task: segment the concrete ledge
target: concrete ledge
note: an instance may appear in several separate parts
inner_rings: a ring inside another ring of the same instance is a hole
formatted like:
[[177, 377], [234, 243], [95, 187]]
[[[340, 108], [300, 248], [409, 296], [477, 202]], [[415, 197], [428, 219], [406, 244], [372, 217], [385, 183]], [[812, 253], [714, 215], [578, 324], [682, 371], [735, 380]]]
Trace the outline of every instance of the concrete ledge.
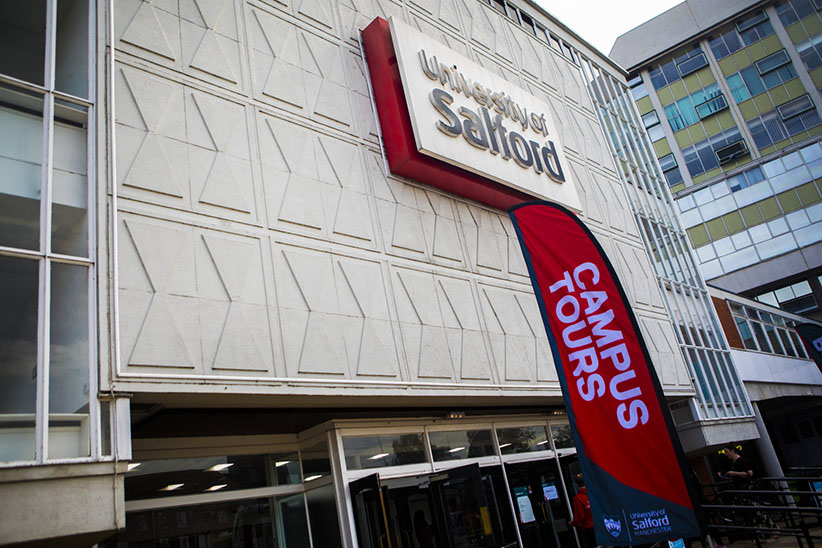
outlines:
[[59, 546], [67, 548], [88, 546], [104, 539], [125, 525], [124, 482], [125, 463], [105, 462], [21, 467], [0, 470], [0, 545], [24, 543], [23, 546]]
[[749, 417], [696, 422], [677, 427], [679, 436], [684, 452], [688, 458], [702, 456], [725, 444], [748, 440], [758, 439], [759, 435], [754, 416]]

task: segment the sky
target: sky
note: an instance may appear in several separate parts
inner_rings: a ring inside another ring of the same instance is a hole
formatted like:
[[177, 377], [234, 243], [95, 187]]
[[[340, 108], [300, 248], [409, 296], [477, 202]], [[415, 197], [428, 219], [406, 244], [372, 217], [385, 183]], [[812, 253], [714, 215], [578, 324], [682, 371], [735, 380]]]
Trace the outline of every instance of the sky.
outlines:
[[617, 37], [683, 1], [684, 0], [535, 0], [539, 5], [588, 42], [607, 55], [610, 51]]

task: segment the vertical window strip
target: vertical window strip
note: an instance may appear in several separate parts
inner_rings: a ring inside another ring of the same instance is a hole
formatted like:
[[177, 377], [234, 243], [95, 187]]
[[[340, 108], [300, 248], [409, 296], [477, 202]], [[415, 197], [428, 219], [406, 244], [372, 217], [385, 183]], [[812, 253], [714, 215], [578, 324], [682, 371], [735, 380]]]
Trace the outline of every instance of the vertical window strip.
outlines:
[[[37, 263], [36, 360], [34, 380], [34, 425], [32, 454], [34, 462], [40, 464], [57, 461], [99, 459], [102, 453], [100, 445], [99, 408], [96, 396], [96, 277], [94, 253], [96, 248], [94, 204], [96, 197], [94, 190], [93, 120], [94, 82], [93, 71], [95, 51], [90, 37], [95, 19], [94, 0], [77, 3], [77, 9], [84, 10], [83, 31], [79, 38], [87, 40], [88, 46], [85, 50], [86, 71], [83, 85], [88, 93], [88, 99], [64, 92], [57, 69], [60, 60], [57, 49], [57, 35], [63, 20], [58, 20], [57, 0], [46, 0], [43, 22], [45, 46], [43, 52], [42, 85], [3, 75], [4, 86], [13, 91], [27, 90], [43, 98], [39, 159], [39, 230], [37, 250], [18, 249], [0, 246], [0, 254], [4, 257], [19, 257], [28, 262]], [[81, 384], [88, 387], [88, 414], [84, 437], [80, 440], [81, 454], [62, 457], [52, 455], [50, 428], [53, 415], [66, 412], [51, 408], [50, 397], [52, 389], [60, 390], [64, 387], [51, 383], [56, 366], [51, 351], [53, 342], [52, 331], [55, 327], [55, 298], [60, 299], [62, 295], [56, 294], [53, 279], [54, 268], [79, 273], [85, 287], [77, 288], [84, 296], [88, 321], [80, 324], [79, 329], [85, 332], [88, 351], [78, 357], [87, 364], [79, 370], [85, 373]], [[55, 119], [63, 129], [60, 107], [72, 104], [86, 114], [83, 136], [87, 155], [85, 159], [86, 180], [85, 195], [86, 215], [80, 226], [84, 226], [83, 243], [85, 255], [70, 252], [55, 242], [54, 213], [55, 142], [55, 133], [59, 131]], [[66, 32], [76, 31], [67, 22]]]
[[[717, 399], [709, 384], [697, 383], [697, 398], [708, 417], [715, 417], [719, 408], [727, 409], [724, 414], [745, 415], [750, 414], [743, 389], [735, 386], [732, 371], [726, 369], [730, 364], [723, 338], [717, 335], [715, 321], [711, 321], [712, 314], [706, 306], [707, 292], [702, 288], [683, 284], [667, 277], [685, 278], [690, 283], [704, 283], [695, 271], [695, 262], [684, 260], [692, 253], [682, 237], [671, 238], [670, 232], [655, 222], [643, 221], [649, 213], [659, 212], [665, 198], [672, 200], [666, 186], [662, 184], [661, 170], [655, 165], [651, 173], [640, 169], [643, 164], [639, 156], [651, 148], [641, 137], [641, 118], [635, 106], [629, 109], [630, 115], [619, 115], [611, 109], [621, 110], [623, 106], [610, 90], [612, 86], [620, 87], [610, 76], [596, 70], [586, 58], [583, 67], [583, 74], [589, 81], [589, 94], [596, 105], [601, 99], [610, 103], [596, 110], [604, 127], [612, 127], [612, 153], [617, 159], [626, 161], [632, 166], [630, 178], [636, 180], [624, 182], [640, 225], [649, 253], [656, 251], [662, 261], [654, 261], [661, 288], [677, 302], [677, 311], [688, 310], [688, 317], [701, 326], [694, 331], [704, 353], [702, 365], [696, 353], [685, 352], [683, 332], [676, 331], [684, 356], [694, 378], [711, 379], [711, 384], [717, 387], [724, 383], [724, 398]], [[683, 253], [671, 253], [657, 243], [667, 240]], [[672, 319], [683, 316], [674, 312], [674, 307], [666, 297], [665, 302]], [[632, 120], [631, 131], [627, 130], [627, 119]], [[662, 218], [675, 219], [670, 213]], [[675, 258], [678, 263], [678, 269], [670, 258]], [[693, 269], [689, 280], [685, 275]], [[640, 140], [635, 146], [631, 139]], [[625, 93], [631, 92], [625, 87]]]

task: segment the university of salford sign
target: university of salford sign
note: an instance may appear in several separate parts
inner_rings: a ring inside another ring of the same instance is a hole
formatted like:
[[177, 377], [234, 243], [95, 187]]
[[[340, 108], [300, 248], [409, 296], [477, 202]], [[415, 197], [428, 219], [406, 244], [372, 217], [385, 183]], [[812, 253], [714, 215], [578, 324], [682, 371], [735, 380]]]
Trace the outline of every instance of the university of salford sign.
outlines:
[[393, 18], [388, 22], [377, 18], [362, 34], [391, 172], [503, 209], [536, 198], [557, 202], [575, 211], [580, 211], [580, 202], [547, 104], [476, 63]]

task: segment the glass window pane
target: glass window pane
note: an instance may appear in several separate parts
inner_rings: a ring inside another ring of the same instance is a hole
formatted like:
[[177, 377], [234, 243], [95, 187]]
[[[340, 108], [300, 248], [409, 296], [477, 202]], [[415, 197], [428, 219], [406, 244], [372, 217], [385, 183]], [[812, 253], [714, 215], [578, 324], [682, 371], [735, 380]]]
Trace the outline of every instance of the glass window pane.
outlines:
[[760, 350], [764, 352], [772, 352], [763, 328], [762, 324], [755, 322], [751, 322], [756, 338], [758, 345]]
[[0, 461], [34, 460], [34, 438], [36, 389], [38, 292], [38, 261], [0, 256], [0, 308], [3, 312], [0, 316]]
[[300, 473], [300, 462], [299, 455], [295, 452], [289, 452], [287, 453], [279, 453], [269, 455], [271, 478], [270, 485], [292, 485], [302, 483], [302, 477]]
[[654, 125], [659, 124], [659, 119], [657, 115], [656, 111], [652, 111], [642, 116], [642, 121], [646, 128]]
[[553, 440], [554, 446], [557, 450], [567, 448], [574, 448], [574, 443], [569, 425], [551, 425], [550, 428]]
[[26, 91], [0, 85], [0, 127], [4, 129], [0, 134], [0, 245], [35, 250], [39, 250], [39, 231], [43, 126], [43, 99]]
[[87, 177], [87, 110], [83, 107], [55, 101], [52, 198], [52, 252], [85, 257], [88, 256]]
[[388, 435], [348, 437], [343, 438], [343, 443], [347, 470], [355, 470], [400, 465], [424, 463], [426, 459], [422, 433], [409, 433], [407, 434], [392, 434]]
[[56, 89], [83, 98], [88, 97], [88, 0], [58, 0], [57, 5], [55, 84]]
[[126, 515], [128, 527], [99, 545], [109, 548], [134, 548], [146, 546], [181, 547], [264, 547], [309, 548], [310, 544], [307, 525], [305, 501], [302, 494], [277, 497], [235, 500], [131, 512]]
[[546, 431], [545, 426], [529, 426], [531, 427], [498, 428], [497, 433], [500, 445], [500, 450], [503, 455], [551, 450]]
[[139, 500], [208, 492], [237, 490], [264, 487], [270, 484], [268, 478], [272, 459], [265, 455], [236, 455], [152, 460], [138, 463], [131, 463], [125, 477], [125, 500]]
[[12, 10], [10, 5], [5, 4], [0, 17], [0, 73], [43, 86], [44, 69], [46, 0], [32, 0], [15, 3]]
[[664, 138], [664, 131], [660, 125], [657, 125], [647, 129], [649, 139], [653, 142], [657, 141]]
[[[314, 547], [322, 546], [324, 548], [337, 548], [342, 546], [339, 528], [336, 500], [333, 484], [329, 484], [306, 492], [305, 497], [307, 502], [311, 532]], [[308, 548], [308, 539], [296, 536], [286, 529], [281, 547], [288, 548], [294, 546], [298, 548]], [[300, 539], [301, 544], [294, 543], [296, 539]], [[298, 494], [296, 497], [302, 498]]]
[[765, 88], [759, 75], [753, 65], [739, 71], [749, 91], [751, 96], [754, 96], [765, 91]]
[[668, 84], [670, 84], [681, 78], [674, 62], [675, 61], [670, 61], [660, 67], [666, 79]]
[[753, 336], [746, 320], [742, 318], [736, 317], [735, 320], [741, 339], [745, 348], [751, 350], [757, 350], [756, 344], [753, 339]]
[[301, 447], [301, 454], [303, 477], [303, 482], [309, 482], [331, 474], [327, 437], [323, 435], [318, 438], [314, 438]]
[[111, 456], [112, 452], [111, 433], [111, 409], [112, 403], [109, 401], [100, 401], [100, 428], [101, 432], [100, 436], [101, 440], [101, 452], [102, 456]]
[[788, 355], [792, 357], [796, 357], [796, 354], [790, 341], [787, 331], [783, 329], [777, 329], [778, 334], [783, 344], [785, 351]]
[[789, 334], [796, 350], [800, 358], [804, 358], [807, 359], [808, 357], [804, 344], [795, 331], [791, 330]]
[[89, 342], [88, 267], [52, 263], [49, 385], [54, 388], [49, 391], [49, 458], [89, 456]]
[[454, 431], [429, 432], [429, 440], [434, 461], [444, 461], [491, 456], [495, 455], [490, 429], [484, 430]]
[[786, 354], [783, 348], [780, 340], [776, 332], [776, 328], [771, 325], [765, 324], [764, 327], [771, 343], [772, 348], [774, 353], [779, 354]]

